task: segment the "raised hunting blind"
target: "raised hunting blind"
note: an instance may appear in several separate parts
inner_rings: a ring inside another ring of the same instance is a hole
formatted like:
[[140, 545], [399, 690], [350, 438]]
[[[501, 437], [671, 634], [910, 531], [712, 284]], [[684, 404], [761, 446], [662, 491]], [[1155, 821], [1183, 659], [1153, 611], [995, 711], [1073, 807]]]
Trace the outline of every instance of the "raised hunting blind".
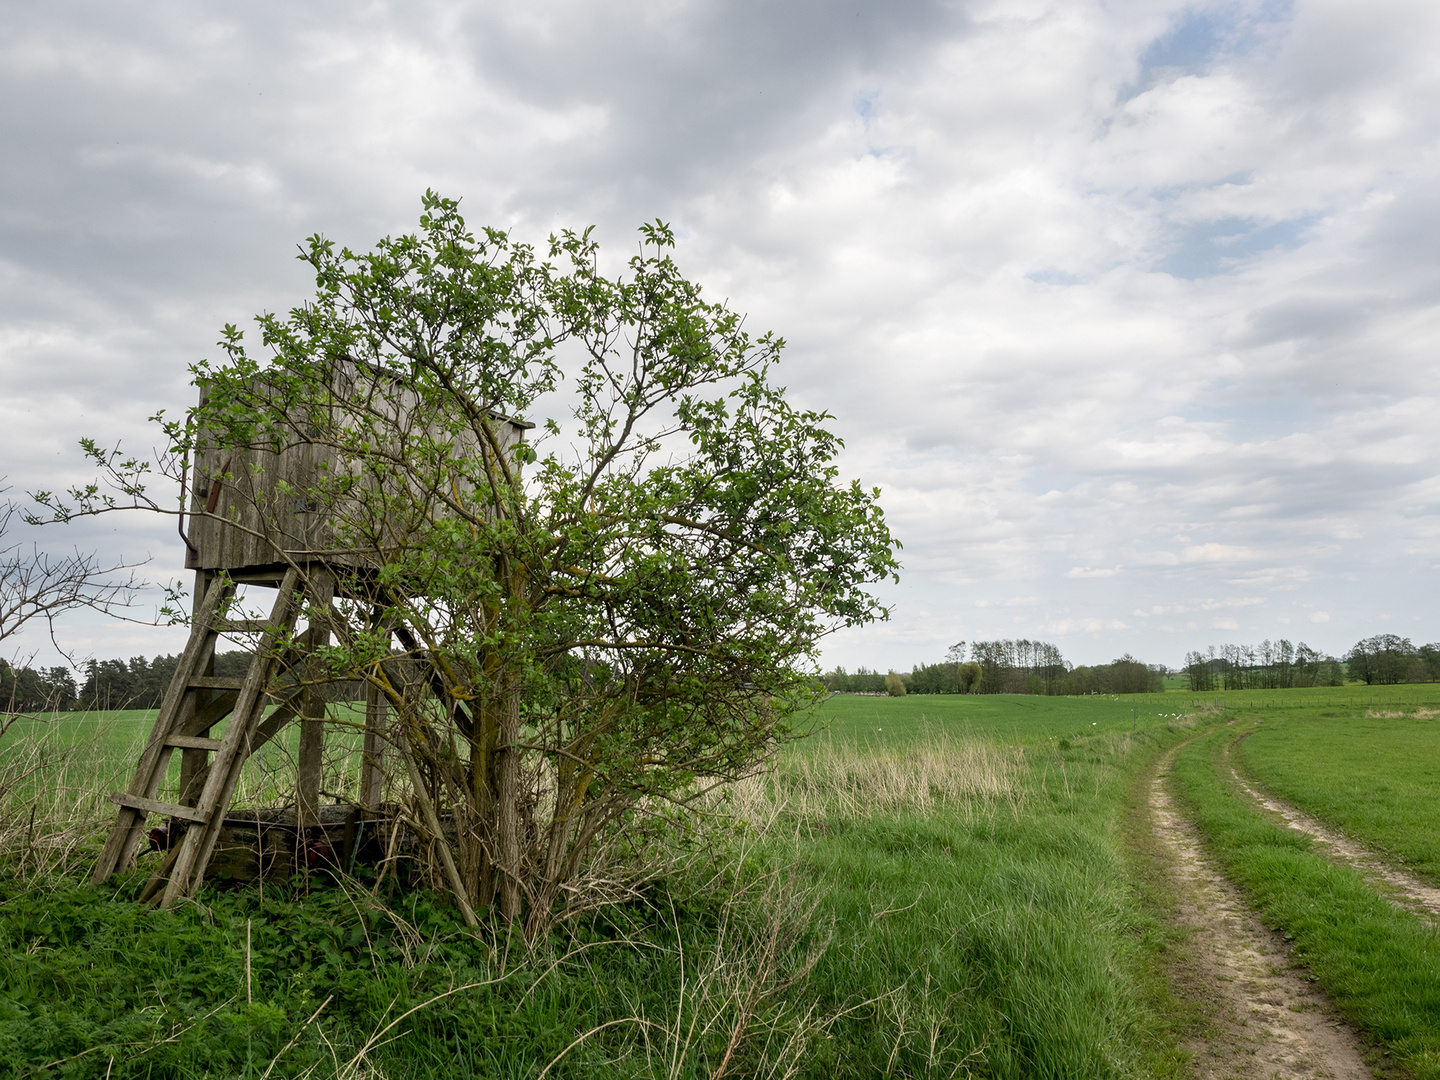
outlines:
[[[383, 468], [383, 461], [403, 455], [494, 462], [501, 456], [518, 471], [518, 450], [530, 425], [493, 413], [467, 418], [437, 417], [402, 377], [371, 365], [345, 361], [333, 367], [324, 399], [290, 397], [282, 374], [252, 380], [246, 393], [263, 404], [267, 423], [200, 428], [189, 483], [186, 568], [195, 571], [191, 632], [129, 787], [111, 796], [120, 809], [93, 876], [97, 882], [133, 864], [151, 815], [170, 819], [161, 831], [165, 856], [141, 896], [166, 906], [198, 887], [219, 848], [254, 842], [256, 859], [279, 858], [282, 871], [312, 863], [316, 848], [352, 862], [357, 824], [380, 814], [387, 704], [373, 685], [367, 690], [358, 802], [320, 807], [325, 701], [314, 652], [330, 642], [328, 615], [337, 597], [370, 603], [388, 551], [403, 543], [416, 524], [385, 512], [390, 505], [417, 506], [415, 493], [390, 501], [391, 487], [411, 481], [405, 470]], [[293, 809], [232, 816], [229, 811], [245, 763], [293, 722], [300, 725]], [[214, 660], [218, 639], [226, 634], [248, 636], [255, 644], [248, 670], [240, 677], [217, 677]], [[230, 618], [238, 584], [277, 590], [267, 619]], [[443, 516], [445, 498], [465, 498], [453, 483], [451, 492], [422, 492], [418, 505]], [[181, 755], [177, 801], [159, 798], [176, 751]], [[266, 837], [267, 826], [292, 839], [287, 853]], [[403, 636], [400, 645], [413, 656], [417, 644]], [[202, 384], [199, 405], [214, 404]], [[376, 450], [375, 431], [385, 432], [385, 444]], [[309, 626], [294, 633], [303, 615]]]
[[[226, 573], [234, 582], [277, 587], [291, 566], [322, 565], [337, 573], [340, 587], [379, 569], [389, 543], [401, 543], [405, 523], [377, 518], [364, 536], [341, 536], [324, 512], [333, 500], [355, 504], [401, 480], [395, 471], [385, 472], [375, 465], [378, 456], [483, 455], [482, 443], [493, 440], [492, 451], [511, 459], [532, 424], [490, 413], [484, 435], [463, 424], [441, 427], [402, 377], [382, 369], [349, 361], [335, 368], [326, 400], [286, 401], [282, 390], [274, 394], [275, 421], [265, 430], [251, 430], [244, 441], [202, 436], [194, 468], [186, 569]], [[387, 444], [377, 456], [373, 435], [376, 420], [383, 426]], [[201, 404], [207, 402], [207, 390], [201, 387]]]

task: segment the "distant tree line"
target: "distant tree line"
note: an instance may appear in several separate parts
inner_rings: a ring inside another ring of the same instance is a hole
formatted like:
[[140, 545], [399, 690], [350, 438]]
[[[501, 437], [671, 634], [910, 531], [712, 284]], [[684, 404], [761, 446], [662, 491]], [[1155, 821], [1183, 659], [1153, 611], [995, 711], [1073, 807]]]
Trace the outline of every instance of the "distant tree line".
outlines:
[[1372, 685], [1440, 681], [1440, 642], [1415, 647], [1409, 639], [1389, 634], [1383, 634], [1368, 638], [1356, 643], [1346, 655], [1349, 678]]
[[1218, 652], [1212, 645], [1205, 652], [1193, 651], [1186, 654], [1184, 669], [1189, 689], [1193, 691], [1267, 689], [1342, 685], [1345, 680], [1345, 671], [1341, 661], [1316, 650], [1302, 642], [1296, 647], [1287, 639], [1267, 640], [1257, 645], [1224, 645]]
[[[75, 708], [91, 710], [158, 708], [180, 659], [178, 655], [160, 655], [149, 661], [142, 657], [134, 657], [127, 662], [119, 660], [90, 661], [84, 667], [86, 679], [80, 688]], [[215, 654], [213, 675], [238, 679], [246, 674], [253, 655], [247, 650], [234, 650]], [[316, 690], [331, 701], [353, 700], [363, 696], [363, 690], [357, 680], [328, 683]]]
[[1168, 670], [1164, 664], [1146, 664], [1127, 653], [1108, 664], [1074, 667], [1060, 681], [1055, 693], [1071, 695], [1094, 694], [1158, 693], [1164, 691], [1164, 680]]
[[821, 677], [823, 682], [830, 691], [840, 693], [885, 694], [887, 690], [886, 684], [887, 674], [861, 666], [854, 673], [850, 673], [842, 666], [838, 666]]
[[1026, 639], [979, 641], [969, 646], [963, 641], [951, 647], [942, 663], [916, 665], [910, 673], [880, 673], [861, 666], [853, 675], [840, 666], [821, 677], [832, 693], [922, 694], [1000, 693], [1054, 695], [1143, 693], [1163, 690], [1164, 665], [1147, 665], [1128, 654], [1105, 665], [1071, 666], [1054, 644]]
[[1357, 642], [1342, 659], [1325, 654], [1301, 642], [1297, 646], [1285, 639], [1263, 641], [1258, 645], [1230, 645], [1187, 653], [1184, 669], [1189, 689], [1197, 691], [1267, 689], [1345, 685], [1346, 681], [1361, 681], [1371, 685], [1440, 681], [1440, 642], [1416, 646], [1407, 638], [1383, 633]]
[[0, 714], [72, 709], [77, 696], [77, 689], [74, 677], [70, 669], [60, 666], [37, 670], [28, 666], [15, 667], [0, 658]]
[[[160, 655], [148, 660], [144, 657], [87, 661], [80, 669], [85, 681], [78, 684], [72, 671], [64, 666], [38, 670], [26, 666], [14, 667], [0, 659], [0, 713], [19, 713], [82, 710], [158, 709], [179, 662], [179, 655]], [[246, 675], [252, 654], [244, 649], [215, 654], [213, 675], [237, 679]], [[354, 700], [364, 695], [358, 682], [341, 682], [327, 685], [320, 690], [331, 700]]]
[[[85, 679], [79, 690], [76, 708], [84, 710], [141, 709], [158, 708], [172, 679], [180, 657], [167, 654], [148, 660], [144, 657], [134, 657], [126, 661], [116, 659], [88, 661], [82, 668]], [[243, 649], [215, 654], [213, 675], [234, 678], [243, 676], [250, 665], [251, 653]]]

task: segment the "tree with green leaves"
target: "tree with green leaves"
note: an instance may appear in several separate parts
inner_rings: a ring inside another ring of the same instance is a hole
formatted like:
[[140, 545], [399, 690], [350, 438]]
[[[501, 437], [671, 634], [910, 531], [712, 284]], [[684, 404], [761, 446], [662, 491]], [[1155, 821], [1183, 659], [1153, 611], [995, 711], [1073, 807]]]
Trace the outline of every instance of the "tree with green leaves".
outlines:
[[[361, 679], [383, 692], [397, 719], [390, 731], [420, 822], [427, 822], [462, 912], [488, 907], [538, 933], [560, 911], [583, 902], [603, 851], [724, 782], [752, 773], [793, 730], [792, 719], [824, 691], [813, 675], [818, 644], [830, 630], [886, 616], [867, 585], [897, 572], [896, 548], [873, 490], [840, 479], [828, 414], [794, 408], [770, 377], [784, 342], [746, 332], [741, 314], [706, 298], [672, 261], [673, 232], [661, 222], [642, 227], [640, 250], [617, 275], [604, 274], [591, 231], [552, 236], [546, 257], [498, 230], [471, 231], [455, 202], [427, 193], [419, 230], [357, 254], [316, 235], [301, 251], [316, 276], [316, 295], [284, 316], [259, 316], [262, 356], [230, 325], [221, 343], [225, 359], [193, 368], [205, 400], [182, 420], [164, 421], [170, 462], [230, 448], [317, 446], [332, 464], [252, 510], [274, 536], [293, 535], [297, 512], [324, 523], [329, 550], [351, 567], [329, 619], [332, 644], [323, 652], [328, 678]], [[119, 495], [91, 487], [50, 502], [60, 516], [155, 503], [148, 490], [149, 466], [90, 445]], [[510, 445], [500, 429], [505, 418], [543, 418], [539, 440]]]
[[1409, 639], [1394, 634], [1380, 634], [1358, 641], [1345, 656], [1350, 677], [1374, 685], [1387, 685], [1423, 679], [1424, 666], [1418, 651]]

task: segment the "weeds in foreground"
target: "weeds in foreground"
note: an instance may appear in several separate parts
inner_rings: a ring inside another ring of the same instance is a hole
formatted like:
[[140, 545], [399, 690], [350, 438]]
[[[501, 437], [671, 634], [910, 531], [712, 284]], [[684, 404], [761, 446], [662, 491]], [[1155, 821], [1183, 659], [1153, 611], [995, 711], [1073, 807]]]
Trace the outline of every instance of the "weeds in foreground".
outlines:
[[[639, 890], [528, 945], [493, 921], [470, 933], [440, 896], [396, 887], [394, 878], [204, 890], [194, 902], [164, 913], [137, 907], [138, 877], [97, 891], [61, 874], [42, 877], [0, 852], [0, 1059], [31, 1068], [81, 1076], [186, 1080], [203, 1075], [409, 1080], [460, 1074], [565, 1077], [945, 1077], [1146, 1076], [1128, 984], [1131, 950], [1123, 873], [1111, 827], [1125, 775], [1156, 735], [1078, 725], [1063, 701], [1024, 746], [1005, 742], [1010, 724], [979, 737], [920, 724], [893, 732], [888, 714], [856, 738], [819, 738], [786, 751], [771, 772], [745, 783], [691, 839], [690, 853]], [[654, 855], [634, 836], [612, 864]], [[1071, 749], [1054, 748], [1064, 731], [1076, 740]]]
[[765, 875], [727, 896], [738, 866], [724, 867], [703, 891], [671, 896], [663, 911], [616, 911], [609, 920], [588, 920], [532, 949], [519, 934], [471, 932], [433, 895], [406, 894], [387, 904], [346, 882], [302, 895], [271, 887], [265, 900], [253, 889], [210, 894], [172, 911], [146, 911], [133, 904], [134, 878], [119, 901], [64, 879], [0, 879], [0, 1054], [24, 1075], [127, 1076], [306, 1076], [321, 1080], [362, 1080], [367, 1077], [453, 1075], [455, 1071], [532, 1074], [545, 1061], [549, 1076], [701, 1077], [794, 1075], [838, 1016], [805, 986], [832, 933], [814, 892], [793, 876]]
[[632, 1033], [615, 1062], [631, 1074], [675, 1079], [701, 1074], [716, 1080], [728, 1075], [788, 1078], [799, 1072], [816, 1040], [823, 1039], [839, 1017], [870, 1002], [827, 1013], [813, 1001], [791, 992], [808, 979], [830, 942], [834, 922], [817, 917], [820, 896], [800, 884], [794, 875], [771, 874], [731, 897], [722, 908], [714, 939], [698, 950], [689, 947], [673, 907], [669, 913], [675, 939], [668, 956], [679, 974], [678, 992], [670, 1009], [656, 1012], [640, 1000], [632, 1000], [630, 1014], [593, 1027], [576, 1038], [538, 1074], [542, 1079], [574, 1049], [607, 1028], [623, 1027]]

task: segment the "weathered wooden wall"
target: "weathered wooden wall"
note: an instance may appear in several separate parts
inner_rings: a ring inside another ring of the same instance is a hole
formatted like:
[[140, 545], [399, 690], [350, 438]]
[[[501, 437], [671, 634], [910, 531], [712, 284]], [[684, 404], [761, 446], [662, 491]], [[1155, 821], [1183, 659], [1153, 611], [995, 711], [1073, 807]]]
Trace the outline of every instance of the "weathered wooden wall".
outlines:
[[[187, 553], [187, 569], [226, 570], [239, 581], [267, 584], [279, 578], [288, 562], [364, 567], [374, 562], [374, 554], [337, 550], [336, 541], [320, 507], [300, 494], [316, 485], [325, 470], [337, 476], [350, 466], [338, 458], [336, 449], [308, 438], [318, 433], [304, 417], [295, 417], [282, 437], [279, 449], [242, 446], [203, 445], [195, 460], [189, 507], [189, 538], [194, 550]], [[340, 374], [335, 396], [343, 425], [345, 411], [387, 415], [401, 441], [425, 434], [412, 430], [406, 410], [407, 391], [395, 376], [353, 366]], [[507, 452], [523, 441], [525, 431], [534, 425], [493, 415], [497, 436]], [[282, 482], [294, 491], [282, 494]]]

